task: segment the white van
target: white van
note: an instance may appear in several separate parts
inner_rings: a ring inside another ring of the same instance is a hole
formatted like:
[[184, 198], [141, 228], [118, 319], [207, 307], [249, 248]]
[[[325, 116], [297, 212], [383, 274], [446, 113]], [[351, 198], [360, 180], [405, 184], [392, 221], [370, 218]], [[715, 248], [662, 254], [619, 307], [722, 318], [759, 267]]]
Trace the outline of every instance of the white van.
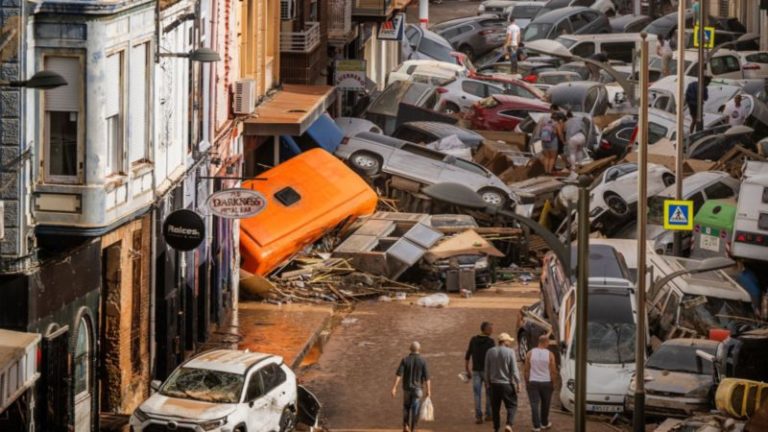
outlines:
[[420, 70], [424, 74], [429, 74], [429, 72], [439, 73], [440, 75], [455, 78], [466, 77], [469, 73], [468, 69], [464, 66], [436, 60], [406, 60], [394, 70], [390, 72], [387, 78], [387, 85], [397, 81], [406, 81], [411, 80], [412, 75]]
[[[616, 60], [631, 64], [633, 52], [639, 53], [641, 40], [640, 33], [611, 33], [605, 34], [562, 35], [553, 40], [542, 39], [526, 43], [526, 50], [544, 53], [563, 53], [563, 49], [567, 50], [567, 54], [587, 58], [596, 53], [603, 53], [611, 60]], [[649, 47], [655, 47], [656, 35], [648, 34]]]
[[744, 166], [734, 225], [735, 234], [732, 246], [732, 255], [736, 257], [768, 261], [768, 162], [747, 161]]

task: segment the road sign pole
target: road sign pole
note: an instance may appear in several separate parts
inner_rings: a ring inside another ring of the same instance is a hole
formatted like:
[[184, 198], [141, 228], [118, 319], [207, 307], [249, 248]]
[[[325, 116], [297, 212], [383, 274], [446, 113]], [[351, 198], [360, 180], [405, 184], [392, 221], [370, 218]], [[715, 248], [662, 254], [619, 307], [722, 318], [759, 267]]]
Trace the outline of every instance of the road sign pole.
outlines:
[[[678, 19], [677, 68], [676, 66], [677, 78], [676, 114], [677, 120], [676, 134], [675, 181], [675, 199], [682, 200], [683, 160], [684, 155], [683, 151], [684, 137], [686, 132], [684, 122], [684, 93], [685, 89], [684, 78], [684, 69], [685, 65], [684, 61], [685, 33], [685, 1], [679, 1], [678, 14]], [[681, 236], [676, 232], [674, 236], [673, 249], [673, 254], [679, 257], [681, 246]]]
[[590, 178], [583, 174], [579, 179], [578, 223], [577, 232], [577, 273], [578, 271], [576, 290], [576, 325], [574, 330], [576, 342], [575, 400], [574, 415], [576, 432], [587, 432], [586, 425], [587, 352], [588, 289], [589, 261], [589, 192]]
[[[698, 19], [699, 23], [698, 28], [698, 73], [697, 112], [695, 113], [696, 119], [696, 130], [701, 131], [703, 128], [703, 112], [704, 72], [706, 63], [705, 50], [705, 28], [705, 20], [704, 20], [707, 1], [699, 1], [699, 17], [694, 17], [694, 19]], [[684, 49], [682, 52], [679, 47], [678, 50], [682, 56]]]

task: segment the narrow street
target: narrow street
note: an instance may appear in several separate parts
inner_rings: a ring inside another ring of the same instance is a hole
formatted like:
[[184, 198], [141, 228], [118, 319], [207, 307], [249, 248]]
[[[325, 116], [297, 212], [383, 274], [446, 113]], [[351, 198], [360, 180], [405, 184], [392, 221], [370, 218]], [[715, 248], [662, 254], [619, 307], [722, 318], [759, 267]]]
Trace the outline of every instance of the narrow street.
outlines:
[[[422, 345], [423, 355], [427, 361], [432, 380], [436, 422], [422, 424], [423, 430], [447, 432], [456, 431], [491, 430], [491, 424], [475, 425], [471, 384], [461, 382], [457, 375], [464, 369], [464, 355], [469, 338], [478, 333], [480, 323], [487, 320], [494, 323], [496, 334], [503, 332], [516, 333], [516, 322], [520, 307], [534, 303], [538, 294], [538, 283], [531, 283], [527, 285], [518, 284], [508, 287], [485, 290], [468, 299], [452, 295], [450, 304], [444, 308], [423, 308], [415, 304], [416, 297], [402, 301], [384, 302], [374, 301], [360, 304], [338, 324], [317, 363], [304, 370], [303, 380], [316, 394], [323, 404], [327, 428], [334, 432], [369, 431], [400, 431], [401, 392], [394, 401], [390, 394], [396, 368], [401, 357], [407, 354], [410, 342], [417, 339]], [[531, 429], [531, 416], [527, 396], [522, 395], [515, 423], [516, 431], [526, 431]], [[558, 412], [557, 396], [553, 395], [553, 431], [572, 430], [573, 416]], [[589, 424], [589, 431], [616, 431], [615, 427], [596, 421]]]

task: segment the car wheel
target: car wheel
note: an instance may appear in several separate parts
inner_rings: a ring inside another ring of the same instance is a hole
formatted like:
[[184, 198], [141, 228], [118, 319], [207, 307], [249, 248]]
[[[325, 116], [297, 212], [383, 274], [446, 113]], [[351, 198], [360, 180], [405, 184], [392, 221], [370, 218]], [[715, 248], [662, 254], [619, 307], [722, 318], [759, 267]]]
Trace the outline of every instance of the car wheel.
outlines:
[[621, 217], [626, 216], [629, 212], [629, 207], [625, 200], [618, 195], [614, 193], [606, 193], [604, 197], [607, 206], [611, 212], [617, 216]]
[[494, 206], [504, 208], [507, 202], [507, 197], [505, 193], [501, 190], [496, 188], [482, 188], [478, 193], [485, 203]]
[[381, 160], [377, 155], [367, 152], [357, 152], [350, 157], [350, 160], [354, 168], [361, 172], [365, 175], [369, 177], [375, 176], [377, 174], [381, 171]]
[[520, 331], [518, 335], [518, 343], [519, 357], [521, 361], [525, 358], [530, 348], [529, 344], [528, 335], [526, 331]]
[[296, 427], [296, 415], [293, 410], [289, 407], [285, 407], [282, 413], [280, 420], [280, 432], [293, 432]]
[[664, 185], [668, 187], [669, 186], [673, 185], [675, 182], [675, 178], [674, 174], [666, 173], [662, 175], [662, 180]]
[[456, 104], [449, 102], [443, 105], [442, 112], [445, 114], [455, 114], [460, 112], [460, 109]]
[[466, 55], [468, 59], [472, 60], [474, 57], [474, 53], [471, 47], [467, 45], [464, 45], [460, 47], [459, 52], [460, 52]]

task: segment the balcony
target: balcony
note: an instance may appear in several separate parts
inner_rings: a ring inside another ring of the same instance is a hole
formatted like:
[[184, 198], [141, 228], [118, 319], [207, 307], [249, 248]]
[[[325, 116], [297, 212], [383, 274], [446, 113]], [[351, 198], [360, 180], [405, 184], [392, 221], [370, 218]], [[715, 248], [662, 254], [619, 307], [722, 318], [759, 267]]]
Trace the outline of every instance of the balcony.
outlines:
[[393, 11], [393, 0], [353, 0], [353, 6], [352, 13], [353, 17], [360, 19], [369, 18], [367, 19], [382, 20], [389, 19]]
[[329, 8], [328, 31], [328, 38], [330, 43], [336, 45], [344, 45], [350, 42], [355, 36], [356, 27], [352, 25], [352, 2], [345, 0], [330, 0]]
[[307, 22], [304, 26], [304, 30], [296, 32], [281, 32], [280, 37], [280, 46], [281, 52], [288, 53], [310, 53], [320, 45], [321, 39], [320, 22]]

